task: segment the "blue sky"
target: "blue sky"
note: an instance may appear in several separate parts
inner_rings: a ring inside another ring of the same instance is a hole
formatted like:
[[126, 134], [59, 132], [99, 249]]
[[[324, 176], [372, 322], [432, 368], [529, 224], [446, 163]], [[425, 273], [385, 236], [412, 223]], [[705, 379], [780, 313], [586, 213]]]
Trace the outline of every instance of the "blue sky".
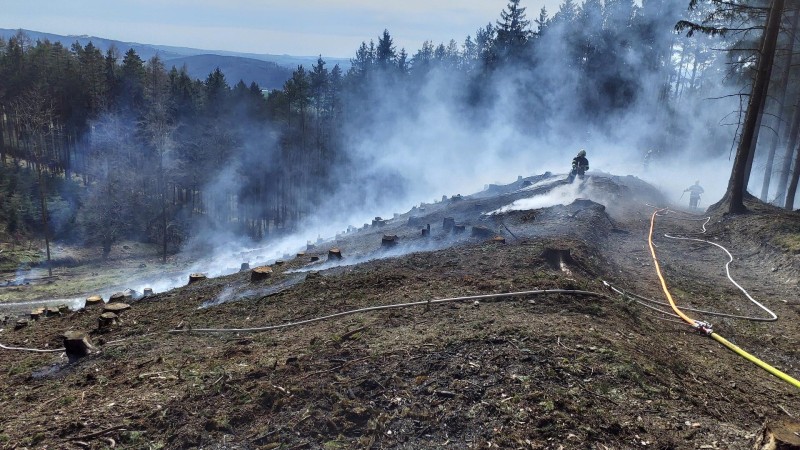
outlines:
[[[453, 39], [461, 43], [468, 34], [474, 37], [476, 29], [497, 20], [500, 12], [507, 4], [507, 0], [408, 0], [392, 1], [370, 0], [70, 0], [1, 0], [0, 28], [21, 28], [58, 34], [95, 36], [131, 42], [257, 53], [352, 57], [362, 41], [376, 40], [385, 28], [389, 30], [398, 49], [404, 47], [412, 55], [426, 39], [438, 44]], [[527, 17], [531, 20], [537, 17], [542, 6], [546, 7], [552, 17], [562, 0], [522, 0], [521, 5], [527, 8]]]

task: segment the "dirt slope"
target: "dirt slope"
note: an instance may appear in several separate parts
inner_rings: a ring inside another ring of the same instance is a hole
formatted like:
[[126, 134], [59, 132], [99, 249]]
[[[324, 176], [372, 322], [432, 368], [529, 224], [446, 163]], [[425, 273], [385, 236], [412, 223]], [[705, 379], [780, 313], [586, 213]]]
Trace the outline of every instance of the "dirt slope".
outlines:
[[[641, 295], [662, 299], [646, 240], [653, 204], [664, 204], [658, 193], [635, 178], [595, 174], [578, 194], [588, 199], [561, 205], [487, 214], [513, 202], [573, 188], [546, 174], [471, 196], [420, 207], [396, 218], [341, 235], [277, 266], [269, 280], [251, 284], [248, 272], [204, 281], [135, 302], [111, 330], [97, 331], [99, 310], [85, 310], [40, 320], [16, 331], [10, 322], [0, 334], [2, 345], [34, 348], [59, 348], [64, 330], [86, 330], [100, 351], [71, 364], [61, 354], [1, 350], [0, 439], [1, 448], [235, 448], [239, 449], [432, 448], [750, 448], [764, 421], [800, 415], [800, 392], [705, 337], [605, 288], [604, 280]], [[720, 334], [791, 375], [800, 376], [798, 320], [798, 258], [791, 237], [800, 230], [799, 215], [759, 206], [757, 213], [735, 217], [711, 216], [704, 238], [727, 246], [737, 259], [731, 269], [735, 279], [780, 317], [775, 323], [705, 317]], [[668, 240], [663, 234], [687, 235], [701, 231], [700, 217], [674, 212], [657, 218], [655, 238], [659, 259], [677, 302], [702, 309], [758, 316], [765, 315], [727, 282], [724, 273], [725, 256], [718, 248], [695, 242]], [[356, 308], [533, 289], [579, 289], [607, 295], [548, 294], [416, 306], [359, 313], [266, 332], [202, 333], [197, 328], [247, 328], [300, 321]], [[444, 231], [445, 217], [464, 227], [462, 234]], [[381, 237], [398, 235], [396, 247], [381, 248]], [[329, 247], [338, 247], [345, 258], [326, 260]], [[430, 236], [420, 233], [430, 223]]]

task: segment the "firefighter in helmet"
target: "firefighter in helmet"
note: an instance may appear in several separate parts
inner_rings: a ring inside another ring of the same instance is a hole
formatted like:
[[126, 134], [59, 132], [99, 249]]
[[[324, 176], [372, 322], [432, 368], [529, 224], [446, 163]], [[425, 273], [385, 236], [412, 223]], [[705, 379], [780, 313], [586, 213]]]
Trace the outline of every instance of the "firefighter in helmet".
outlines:
[[589, 163], [586, 157], [586, 151], [582, 149], [578, 153], [576, 157], [572, 161], [572, 170], [570, 174], [570, 182], [572, 182], [576, 176], [582, 180], [584, 179], [585, 172], [589, 169]]
[[698, 207], [699, 199], [700, 201], [700, 195], [704, 193], [704, 189], [699, 185], [699, 180], [697, 180], [694, 185], [691, 186], [684, 190], [684, 192], [690, 192], [690, 198], [689, 196], [690, 203], [690, 207], [694, 209]]

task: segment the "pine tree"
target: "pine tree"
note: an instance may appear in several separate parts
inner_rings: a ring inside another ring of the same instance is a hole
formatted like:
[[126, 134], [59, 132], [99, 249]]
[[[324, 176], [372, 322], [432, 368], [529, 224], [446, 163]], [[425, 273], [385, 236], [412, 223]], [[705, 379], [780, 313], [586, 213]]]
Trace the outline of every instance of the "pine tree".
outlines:
[[497, 48], [500, 56], [505, 58], [516, 59], [520, 57], [524, 54], [530, 34], [529, 26], [531, 22], [525, 19], [525, 12], [526, 8], [519, 6], [520, 0], [511, 0], [505, 10], [501, 11], [501, 20], [497, 21], [496, 38]]
[[388, 30], [385, 29], [382, 35], [379, 39], [375, 52], [375, 62], [381, 70], [385, 70], [395, 65], [397, 56], [393, 42]]

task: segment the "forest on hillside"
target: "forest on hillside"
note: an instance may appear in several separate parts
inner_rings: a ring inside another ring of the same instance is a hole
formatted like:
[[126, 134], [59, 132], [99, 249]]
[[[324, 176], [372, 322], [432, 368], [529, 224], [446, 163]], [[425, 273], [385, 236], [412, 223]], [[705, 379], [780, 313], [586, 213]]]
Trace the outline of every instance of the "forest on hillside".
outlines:
[[[415, 154], [437, 161], [478, 158], [476, 148], [459, 148], [437, 157], [443, 135], [427, 130], [443, 120], [492, 135], [505, 127], [533, 141], [569, 146], [624, 127], [641, 128], [628, 143], [650, 164], [668, 160], [681, 148], [693, 148], [699, 158], [728, 153], [741, 130], [749, 93], [759, 68], [758, 55], [772, 0], [722, 2], [678, 0], [565, 0], [557, 11], [531, 15], [520, 0], [511, 0], [495, 19], [460, 42], [428, 43], [411, 52], [396, 46], [388, 29], [356, 50], [347, 72], [320, 59], [311, 67], [298, 67], [281, 89], [266, 93], [257, 85], [229, 79], [218, 68], [202, 80], [192, 79], [182, 67], [168, 67], [156, 56], [144, 62], [134, 50], [102, 52], [91, 44], [67, 47], [44, 40], [33, 42], [22, 33], [0, 43], [0, 239], [11, 241], [32, 237], [97, 246], [106, 257], [115, 243], [125, 238], [160, 244], [164, 257], [209, 230], [259, 240], [273, 239], [297, 230], [304, 221], [320, 216], [332, 221], [354, 207], [376, 205], [390, 197], [402, 197], [417, 180], [404, 164], [386, 163], [397, 148], [422, 147]], [[756, 194], [790, 208], [798, 178], [797, 149], [800, 120], [797, 64], [792, 64], [798, 9], [783, 8], [769, 91], [758, 118], [762, 139], [752, 138], [756, 156], [750, 164], [763, 184]], [[509, 153], [549, 151], [543, 147], [505, 150]], [[554, 142], [552, 136], [571, 137]]]

